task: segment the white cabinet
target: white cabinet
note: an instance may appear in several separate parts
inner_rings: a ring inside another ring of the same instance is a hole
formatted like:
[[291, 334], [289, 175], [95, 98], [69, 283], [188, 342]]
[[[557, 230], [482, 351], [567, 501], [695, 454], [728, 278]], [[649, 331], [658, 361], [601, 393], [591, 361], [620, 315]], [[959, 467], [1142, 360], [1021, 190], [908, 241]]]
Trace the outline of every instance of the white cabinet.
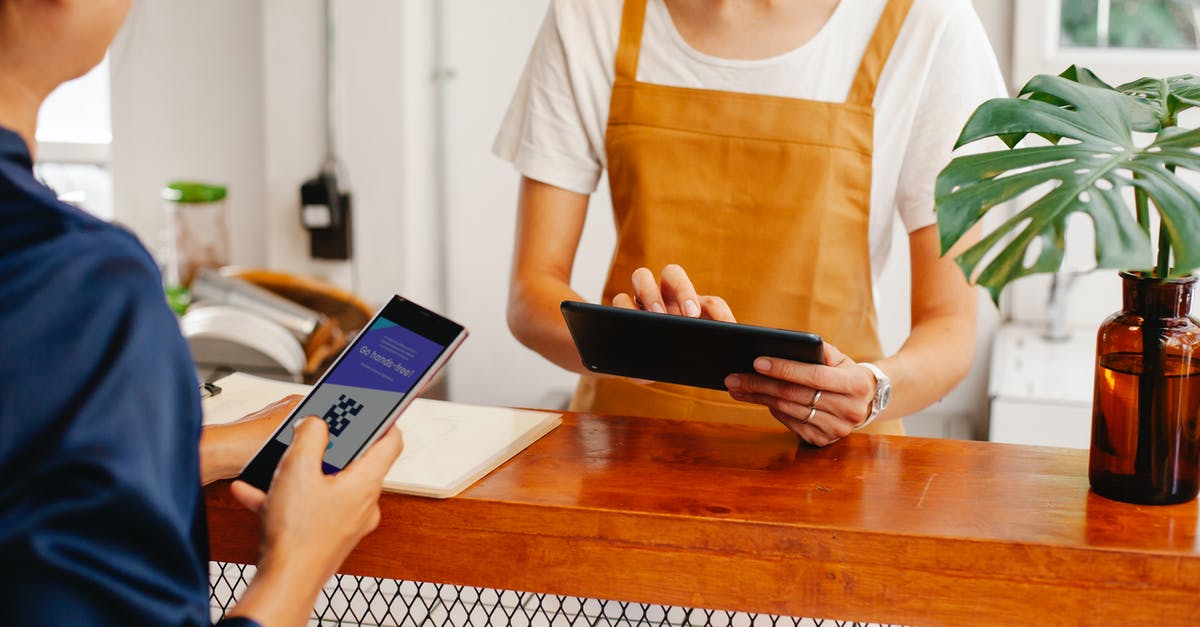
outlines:
[[1092, 393], [1096, 327], [1075, 327], [1068, 340], [1057, 342], [1043, 339], [1041, 325], [1003, 324], [997, 332], [994, 341], [989, 389], [990, 407], [989, 441], [1087, 449], [1090, 441]]

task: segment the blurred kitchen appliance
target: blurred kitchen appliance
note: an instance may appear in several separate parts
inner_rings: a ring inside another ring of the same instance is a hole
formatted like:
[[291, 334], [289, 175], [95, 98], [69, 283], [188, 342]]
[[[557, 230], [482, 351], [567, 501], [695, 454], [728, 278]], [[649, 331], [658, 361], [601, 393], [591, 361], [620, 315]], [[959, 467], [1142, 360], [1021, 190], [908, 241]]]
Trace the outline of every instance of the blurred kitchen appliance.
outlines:
[[180, 319], [181, 330], [190, 347], [199, 380], [208, 380], [223, 371], [240, 371], [283, 380], [301, 381], [307, 360], [300, 342], [281, 325], [266, 317], [243, 308], [217, 304], [202, 304], [190, 308]]
[[194, 301], [208, 302], [239, 307], [252, 311], [276, 322], [285, 328], [298, 340], [305, 343], [328, 320], [326, 316], [239, 278], [226, 276], [209, 269], [200, 269], [191, 285], [191, 294]]

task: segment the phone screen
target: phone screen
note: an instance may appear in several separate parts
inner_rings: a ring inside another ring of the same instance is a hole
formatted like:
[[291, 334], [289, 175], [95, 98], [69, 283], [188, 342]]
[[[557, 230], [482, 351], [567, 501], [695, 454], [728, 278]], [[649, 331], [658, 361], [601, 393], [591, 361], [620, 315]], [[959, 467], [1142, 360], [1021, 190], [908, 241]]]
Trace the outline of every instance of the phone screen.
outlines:
[[279, 459], [291, 443], [295, 424], [303, 418], [312, 415], [322, 418], [328, 425], [329, 443], [322, 460], [325, 473], [337, 473], [352, 461], [408, 397], [440, 366], [465, 335], [464, 327], [396, 296], [365, 328], [243, 471], [241, 478], [265, 490], [269, 483]]
[[291, 444], [294, 423], [304, 417], [311, 415], [319, 416], [328, 423], [330, 442], [323, 459], [327, 472], [342, 470], [367, 442], [386, 418], [391, 414], [446, 347], [405, 328], [381, 316], [367, 329], [363, 331], [347, 353], [326, 376], [322, 384], [300, 405], [287, 425], [276, 434], [275, 439], [286, 446]]

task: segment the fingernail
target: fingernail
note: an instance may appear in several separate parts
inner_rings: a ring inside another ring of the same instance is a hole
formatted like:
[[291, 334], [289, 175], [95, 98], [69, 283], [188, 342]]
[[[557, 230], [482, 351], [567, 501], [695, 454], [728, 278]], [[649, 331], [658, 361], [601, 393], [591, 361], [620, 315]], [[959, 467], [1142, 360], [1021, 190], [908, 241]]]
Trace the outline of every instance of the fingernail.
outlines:
[[700, 317], [700, 308], [697, 302], [693, 300], [687, 300], [684, 304], [684, 310], [686, 315], [690, 317]]
[[754, 361], [754, 365], [755, 369], [761, 372], [768, 372], [771, 368], [771, 363], [769, 359], [759, 357]]
[[732, 390], [740, 387], [740, 377], [737, 375], [729, 375], [725, 380], [725, 384], [728, 389]]
[[657, 313], [665, 313], [665, 309], [661, 303], [656, 302], [651, 304], [650, 311]]

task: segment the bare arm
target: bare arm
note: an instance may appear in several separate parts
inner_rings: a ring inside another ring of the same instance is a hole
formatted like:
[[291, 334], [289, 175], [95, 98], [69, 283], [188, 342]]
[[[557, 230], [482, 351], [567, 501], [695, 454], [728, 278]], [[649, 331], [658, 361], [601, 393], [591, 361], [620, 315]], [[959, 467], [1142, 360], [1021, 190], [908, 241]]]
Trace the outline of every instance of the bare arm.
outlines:
[[892, 380], [893, 395], [889, 407], [879, 418], [900, 417], [914, 413], [941, 399], [962, 381], [970, 369], [974, 357], [977, 307], [977, 294], [953, 260], [965, 247], [978, 240], [978, 232], [968, 236], [946, 256], [940, 258], [937, 228], [932, 226], [910, 233], [911, 285], [911, 329], [909, 337], [897, 353], [876, 363]]
[[508, 325], [514, 336], [523, 344], [561, 367], [574, 372], [585, 372], [560, 312], [559, 306], [562, 300], [584, 300], [570, 286], [571, 273], [586, 217], [588, 196], [522, 177], [518, 205], [518, 221], [507, 312]]

